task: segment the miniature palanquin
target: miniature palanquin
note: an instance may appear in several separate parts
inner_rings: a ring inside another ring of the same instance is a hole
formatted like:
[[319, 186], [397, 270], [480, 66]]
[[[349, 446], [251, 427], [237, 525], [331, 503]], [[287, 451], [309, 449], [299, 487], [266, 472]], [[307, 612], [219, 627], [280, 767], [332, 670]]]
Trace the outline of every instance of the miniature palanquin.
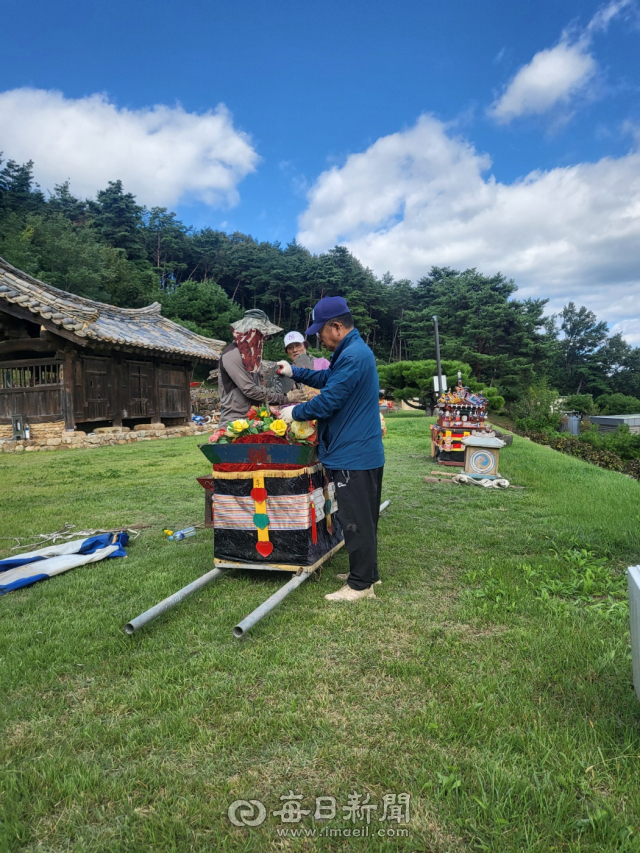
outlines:
[[439, 464], [464, 467], [465, 449], [462, 440], [467, 436], [486, 433], [490, 429], [487, 425], [486, 418], [487, 399], [483, 395], [472, 393], [460, 383], [456, 388], [441, 395], [437, 405], [437, 423], [431, 426], [431, 455], [436, 458]]

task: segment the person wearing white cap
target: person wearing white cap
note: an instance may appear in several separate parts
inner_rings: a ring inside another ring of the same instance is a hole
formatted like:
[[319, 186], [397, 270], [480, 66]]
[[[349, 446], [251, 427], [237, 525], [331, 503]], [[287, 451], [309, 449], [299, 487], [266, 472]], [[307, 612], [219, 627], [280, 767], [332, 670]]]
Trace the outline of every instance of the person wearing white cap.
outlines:
[[[290, 360], [293, 362], [298, 355], [305, 354], [309, 346], [308, 342], [300, 332], [296, 331], [289, 331], [284, 338], [284, 344], [285, 350]], [[330, 362], [324, 358], [313, 358], [314, 370], [324, 370], [330, 368]]]

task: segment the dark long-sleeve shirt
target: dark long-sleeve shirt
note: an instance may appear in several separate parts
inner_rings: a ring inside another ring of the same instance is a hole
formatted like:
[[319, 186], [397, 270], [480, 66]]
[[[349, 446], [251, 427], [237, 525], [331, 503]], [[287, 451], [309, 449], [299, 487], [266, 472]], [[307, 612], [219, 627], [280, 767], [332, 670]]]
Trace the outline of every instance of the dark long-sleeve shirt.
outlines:
[[329, 369], [318, 371], [293, 367], [293, 380], [323, 391], [311, 400], [294, 407], [292, 414], [295, 421], [318, 420], [319, 460], [329, 469], [362, 470], [376, 469], [384, 465], [384, 455], [379, 407], [379, 384], [374, 355], [370, 348], [365, 344], [357, 330], [353, 329], [342, 340], [333, 354]]

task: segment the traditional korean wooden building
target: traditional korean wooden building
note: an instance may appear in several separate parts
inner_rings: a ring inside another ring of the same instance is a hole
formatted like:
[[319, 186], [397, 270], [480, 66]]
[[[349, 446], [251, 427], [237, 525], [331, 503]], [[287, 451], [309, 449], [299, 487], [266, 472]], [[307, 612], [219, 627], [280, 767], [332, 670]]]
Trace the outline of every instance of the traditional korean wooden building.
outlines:
[[158, 303], [139, 309], [124, 309], [93, 301], [58, 289], [31, 277], [0, 258], [0, 431], [5, 434], [17, 417], [27, 424], [59, 424], [62, 429], [92, 429], [98, 426], [133, 426], [142, 422], [180, 424], [190, 420], [190, 383], [194, 363], [215, 364], [225, 343], [198, 335], [163, 317]]

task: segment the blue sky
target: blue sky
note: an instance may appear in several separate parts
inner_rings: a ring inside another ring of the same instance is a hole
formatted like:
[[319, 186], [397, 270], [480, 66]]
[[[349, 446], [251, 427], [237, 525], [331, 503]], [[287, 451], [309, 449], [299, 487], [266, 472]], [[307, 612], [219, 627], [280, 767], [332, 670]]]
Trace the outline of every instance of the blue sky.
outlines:
[[634, 343], [640, 344], [640, 155], [640, 16], [636, 0], [596, 2], [450, 0], [446, 2], [257, 2], [66, 2], [59, 4], [3, 0], [3, 61], [0, 73], [0, 150], [16, 160], [34, 159], [36, 177], [45, 189], [68, 178], [76, 195], [90, 195], [117, 177], [145, 204], [173, 208], [187, 224], [242, 231], [262, 240], [287, 242], [296, 237], [315, 252], [343, 242], [374, 271], [417, 280], [433, 265], [474, 266], [489, 275], [499, 270], [515, 279], [523, 294], [551, 298], [550, 310], [557, 310], [570, 299], [589, 307]]

